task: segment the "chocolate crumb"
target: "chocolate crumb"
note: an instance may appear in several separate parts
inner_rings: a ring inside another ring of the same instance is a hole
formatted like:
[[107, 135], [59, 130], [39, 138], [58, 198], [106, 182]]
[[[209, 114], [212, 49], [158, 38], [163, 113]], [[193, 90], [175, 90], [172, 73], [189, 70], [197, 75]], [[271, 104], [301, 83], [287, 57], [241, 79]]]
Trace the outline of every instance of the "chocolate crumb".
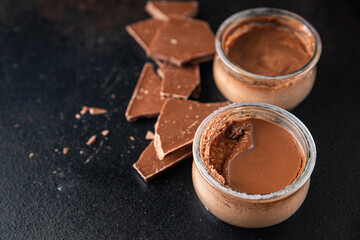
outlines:
[[145, 138], [147, 140], [153, 140], [154, 138], [154, 133], [151, 131], [147, 131]]
[[89, 113], [92, 115], [106, 114], [108, 111], [105, 109], [100, 108], [96, 108], [90, 107], [89, 109]]
[[30, 153], [29, 156], [30, 160], [34, 155], [34, 153]]
[[91, 144], [92, 146], [93, 142], [94, 144], [97, 138], [96, 134], [95, 136], [94, 134], [93, 137], [92, 135], [86, 143], [86, 145], [90, 146]]
[[129, 140], [135, 141], [135, 138], [132, 136], [128, 137], [131, 139]]
[[81, 115], [85, 115], [88, 111], [90, 109], [86, 106], [82, 106], [82, 110], [80, 112]]
[[109, 134], [109, 130], [104, 130], [100, 133], [104, 136], [107, 136]]
[[65, 155], [69, 152], [69, 148], [68, 147], [64, 147], [63, 150], [63, 154]]
[[18, 124], [14, 124], [14, 128], [19, 128], [21, 126]]
[[115, 94], [111, 94], [110, 98], [111, 96], [111, 99], [115, 99], [116, 97], [116, 95]]
[[81, 115], [79, 114], [75, 114], [75, 118], [77, 119], [81, 119]]

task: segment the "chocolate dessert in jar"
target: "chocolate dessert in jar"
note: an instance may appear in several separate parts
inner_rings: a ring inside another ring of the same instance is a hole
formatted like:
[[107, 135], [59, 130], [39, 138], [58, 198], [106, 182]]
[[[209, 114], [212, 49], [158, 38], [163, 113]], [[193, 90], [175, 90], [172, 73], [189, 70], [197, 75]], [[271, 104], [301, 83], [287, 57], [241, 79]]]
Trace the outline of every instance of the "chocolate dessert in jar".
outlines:
[[310, 183], [310, 178], [316, 162], [316, 149], [314, 141], [309, 131], [302, 122], [286, 110], [272, 105], [261, 103], [236, 103], [217, 110], [206, 118], [198, 128], [194, 138], [193, 147], [193, 160], [192, 174], [193, 184], [198, 197], [206, 209], [221, 220], [232, 225], [249, 228], [259, 228], [278, 224], [293, 215], [302, 204], [307, 194]]
[[215, 36], [216, 53], [213, 65], [214, 80], [221, 93], [232, 102], [262, 102], [278, 106], [287, 109], [292, 109], [305, 99], [310, 92], [314, 84], [316, 73], [316, 66], [321, 54], [322, 47], [319, 35], [313, 26], [299, 15], [285, 10], [272, 8], [255, 8], [236, 13], [224, 21], [220, 26]]

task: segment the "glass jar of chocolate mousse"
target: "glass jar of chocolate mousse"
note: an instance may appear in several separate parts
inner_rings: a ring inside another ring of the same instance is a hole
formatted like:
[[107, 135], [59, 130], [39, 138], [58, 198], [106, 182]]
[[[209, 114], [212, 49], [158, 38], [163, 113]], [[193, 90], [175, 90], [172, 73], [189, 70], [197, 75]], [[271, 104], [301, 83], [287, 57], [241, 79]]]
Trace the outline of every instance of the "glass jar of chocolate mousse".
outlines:
[[192, 174], [193, 184], [198, 197], [207, 210], [224, 222], [236, 226], [250, 228], [259, 228], [278, 224], [293, 215], [302, 204], [307, 194], [310, 183], [310, 177], [315, 166], [316, 158], [316, 147], [311, 134], [302, 122], [286, 110], [272, 105], [261, 103], [235, 103], [215, 111], [205, 119], [196, 131], [193, 144], [193, 160]]
[[316, 73], [316, 65], [321, 55], [322, 47], [319, 35], [313, 26], [299, 15], [286, 10], [271, 8], [255, 8], [236, 13], [224, 21], [220, 26], [215, 36], [216, 53], [213, 65], [214, 80], [221, 93], [232, 102], [262, 102], [278, 106], [287, 109], [292, 109], [305, 99], [310, 92], [314, 84]]

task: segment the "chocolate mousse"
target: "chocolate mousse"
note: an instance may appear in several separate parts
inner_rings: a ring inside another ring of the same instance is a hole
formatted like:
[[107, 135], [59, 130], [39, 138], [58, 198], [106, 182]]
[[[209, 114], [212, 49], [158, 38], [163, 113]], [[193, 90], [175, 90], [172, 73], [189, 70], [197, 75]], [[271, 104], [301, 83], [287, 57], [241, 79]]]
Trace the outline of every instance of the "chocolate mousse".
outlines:
[[224, 51], [228, 58], [235, 64], [241, 68], [249, 72], [262, 75], [271, 76], [284, 75], [294, 72], [307, 64], [311, 58], [312, 54], [307, 49], [304, 43], [299, 36], [295, 34], [295, 32], [283, 27], [278, 27], [274, 25], [257, 25], [252, 27], [248, 27], [248, 31], [242, 31], [243, 26], [235, 29], [227, 37], [223, 44]]
[[263, 119], [253, 118], [246, 119], [233, 119], [226, 121], [224, 126], [216, 129], [213, 133], [210, 125], [202, 140], [201, 147], [201, 153], [204, 164], [211, 175], [220, 183], [227, 186], [236, 191], [251, 194], [266, 194], [278, 191], [293, 183], [301, 174], [304, 168], [305, 162], [305, 155], [299, 143], [292, 134], [281, 126]]
[[219, 28], [216, 35], [216, 53], [213, 64], [214, 81], [222, 94], [232, 102], [258, 102], [272, 104], [287, 109], [291, 109], [295, 107], [307, 97], [313, 87], [316, 76], [316, 65], [320, 57], [322, 48], [320, 37], [311, 24], [297, 14], [285, 10], [272, 8], [255, 8], [238, 12], [224, 21]]

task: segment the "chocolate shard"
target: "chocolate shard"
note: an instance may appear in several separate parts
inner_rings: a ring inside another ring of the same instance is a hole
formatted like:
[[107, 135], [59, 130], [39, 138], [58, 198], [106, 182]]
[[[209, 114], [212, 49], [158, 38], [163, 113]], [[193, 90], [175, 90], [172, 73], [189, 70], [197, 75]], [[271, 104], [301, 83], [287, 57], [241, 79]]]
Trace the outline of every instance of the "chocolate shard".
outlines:
[[199, 5], [197, 1], [171, 1], [173, 2], [167, 1], [148, 1], [145, 7], [145, 9], [148, 13], [150, 15], [155, 19], [166, 20], [171, 16], [188, 17], [194, 17], [197, 15], [198, 11], [198, 5]]
[[161, 61], [170, 63], [177, 66], [183, 66], [189, 64], [198, 63], [210, 60], [213, 58], [215, 52], [214, 35], [207, 22], [193, 19], [179, 18], [174, 18], [172, 17], [163, 24], [157, 31], [151, 43], [147, 52], [148, 56], [159, 59]]
[[146, 51], [147, 51], [152, 40], [155, 35], [156, 31], [162, 26], [163, 22], [163, 21], [156, 19], [150, 18], [150, 19], [139, 21], [135, 23], [126, 26], [127, 31], [142, 48]]
[[[183, 99], [188, 99], [200, 85], [200, 71], [198, 65], [179, 68], [171, 65], [167, 65], [162, 68], [160, 72], [162, 77], [161, 88], [160, 93], [162, 97], [171, 97]], [[200, 94], [197, 91], [196, 94]]]
[[160, 96], [160, 86], [161, 82], [160, 79], [153, 69], [153, 65], [147, 62], [144, 66], [133, 94], [128, 106], [125, 114], [127, 121], [134, 121], [141, 117], [156, 117], [159, 113], [164, 102]]
[[155, 133], [154, 144], [158, 158], [162, 159], [171, 153], [183, 147], [191, 145], [197, 128], [206, 117], [216, 110], [229, 104], [229, 102], [211, 103], [202, 103], [194, 101], [170, 98], [165, 100], [165, 102], [162, 108], [156, 124], [155, 125]]
[[146, 149], [142, 153], [138, 160], [133, 166], [138, 172], [144, 180], [146, 182], [151, 179], [157, 176], [161, 173], [183, 160], [191, 156], [192, 152], [192, 146], [187, 146], [177, 150], [172, 153], [163, 159], [161, 160], [157, 157], [156, 152], [154, 146], [154, 141], [152, 141]]

